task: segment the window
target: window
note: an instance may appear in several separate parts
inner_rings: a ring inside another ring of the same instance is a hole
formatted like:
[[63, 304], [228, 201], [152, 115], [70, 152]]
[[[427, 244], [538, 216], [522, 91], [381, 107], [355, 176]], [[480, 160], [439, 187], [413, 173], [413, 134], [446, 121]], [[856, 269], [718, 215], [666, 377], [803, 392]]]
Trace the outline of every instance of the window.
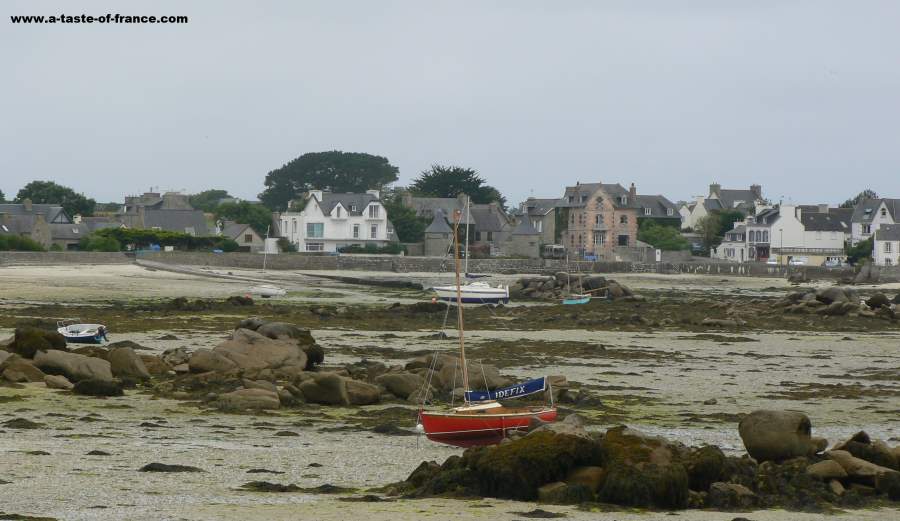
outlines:
[[245, 234], [244, 237], [244, 242], [247, 243], [251, 243], [253, 242], [253, 238], [252, 234]]
[[487, 241], [489, 242], [493, 241], [493, 235], [491, 231], [488, 231], [487, 234]]
[[370, 238], [373, 239], [377, 238], [378, 226], [379, 225], [373, 224], [370, 228]]
[[885, 258], [885, 265], [887, 266], [891, 266], [893, 263], [892, 259], [888, 258]]
[[570, 203], [574, 203], [574, 196], [568, 196], [568, 202]]
[[586, 195], [581, 195], [580, 201], [581, 203], [585, 203], [587, 200], [588, 196]]
[[379, 218], [379, 206], [375, 204], [369, 206], [369, 218], [371, 219], [375, 219]]
[[306, 228], [306, 236], [309, 238], [320, 238], [324, 237], [324, 223], [307, 223]]
[[863, 225], [862, 226], [862, 233], [865, 234], [871, 234], [871, 225], [869, 224], [865, 224]]
[[480, 231], [476, 231], [475, 236], [475, 240], [477, 241], [481, 241], [481, 233]]
[[627, 224], [628, 220], [627, 215], [621, 215], [619, 220], [620, 224]]
[[297, 229], [298, 223], [296, 219], [295, 219], [293, 220], [292, 221], [292, 231], [293, 235], [296, 235], [297, 233]]
[[644, 215], [648, 216], [652, 214], [652, 209], [650, 208], [644, 208]]
[[769, 240], [769, 234], [767, 230], [764, 230], [763, 232], [763, 236], [762, 241], [764, 242], [768, 242]]
[[542, 221], [540, 220], [536, 220], [532, 222], [533, 227], [534, 227], [539, 233], [542, 232]]
[[606, 242], [606, 232], [595, 232], [594, 235], [594, 242], [595, 244], [604, 245]]
[[337, 218], [341, 218], [342, 216], [341, 214], [342, 210], [340, 206], [337, 206], [336, 209], [336, 216]]
[[355, 239], [359, 238], [360, 230], [360, 225], [358, 224], [354, 224], [352, 234], [353, 232], [353, 238]]
[[629, 244], [629, 236], [627, 235], [619, 235], [618, 238], [618, 245], [621, 246], [628, 246]]
[[885, 208], [881, 208], [880, 213], [882, 217], [886, 217], [886, 210]]
[[318, 242], [311, 242], [306, 244], [306, 251], [324, 251], [324, 243]]
[[350, 211], [354, 213], [358, 211], [358, 209], [357, 205], [353, 204], [352, 204], [350, 208]]
[[884, 244], [884, 252], [887, 253], [891, 253], [892, 249], [892, 243], [886, 241]]
[[597, 214], [595, 217], [595, 225], [599, 227], [603, 225], [604, 223], [604, 216], [601, 214]]
[[672, 216], [674, 212], [675, 211], [671, 208], [667, 208], [667, 210], [666, 211], [668, 216]]
[[622, 195], [620, 199], [622, 205], [627, 205], [627, 196]]
[[78, 234], [80, 233], [78, 228], [73, 227], [72, 230], [73, 234]]

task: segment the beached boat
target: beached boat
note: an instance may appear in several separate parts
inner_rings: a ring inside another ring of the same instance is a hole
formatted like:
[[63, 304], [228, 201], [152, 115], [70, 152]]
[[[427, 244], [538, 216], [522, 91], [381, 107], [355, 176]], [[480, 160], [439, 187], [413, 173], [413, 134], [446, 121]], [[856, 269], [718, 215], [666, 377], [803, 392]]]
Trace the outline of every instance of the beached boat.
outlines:
[[592, 294], [584, 292], [581, 282], [580, 274], [578, 280], [580, 292], [578, 293], [573, 293], [571, 287], [571, 277], [569, 269], [568, 256], [567, 253], [566, 258], [567, 289], [568, 293], [562, 300], [562, 305], [580, 305], [589, 303], [592, 297]]
[[68, 322], [57, 322], [57, 331], [66, 338], [67, 343], [101, 344], [104, 341], [108, 341], [106, 326], [99, 324], [88, 324]]
[[[494, 288], [485, 282], [473, 282], [457, 288], [457, 285], [437, 286], [433, 287], [438, 299], [446, 301], [455, 302], [459, 300], [463, 303], [509, 303], [509, 291], [508, 286], [498, 285]], [[457, 289], [461, 294], [461, 298], [457, 300]]]
[[[459, 243], [458, 239], [459, 219], [454, 230], [455, 266], [456, 285], [452, 286], [457, 304], [457, 323], [459, 342], [459, 365], [462, 377], [463, 403], [460, 407], [426, 410], [424, 398], [419, 410], [417, 430], [423, 432], [432, 441], [463, 447], [497, 444], [511, 432], [528, 429], [531, 425], [556, 421], [557, 410], [551, 400], [550, 405], [527, 407], [509, 407], [499, 401], [547, 392], [547, 381], [546, 377], [495, 390], [474, 391], [470, 389], [464, 342], [464, 327], [463, 288], [460, 279]], [[474, 283], [467, 286], [474, 286], [482, 283]], [[508, 300], [508, 288], [505, 292]], [[428, 396], [426, 391], [422, 396]]]
[[286, 290], [277, 286], [265, 284], [251, 287], [249, 291], [254, 295], [258, 295], [263, 298], [277, 297], [286, 295]]

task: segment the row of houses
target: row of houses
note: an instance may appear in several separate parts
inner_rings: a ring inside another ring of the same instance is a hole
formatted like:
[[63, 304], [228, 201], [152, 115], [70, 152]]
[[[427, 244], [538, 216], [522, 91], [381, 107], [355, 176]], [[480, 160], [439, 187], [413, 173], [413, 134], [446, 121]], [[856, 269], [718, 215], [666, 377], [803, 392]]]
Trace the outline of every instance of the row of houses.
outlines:
[[128, 228], [178, 232], [195, 236], [220, 235], [235, 240], [241, 249], [247, 251], [261, 251], [264, 246], [263, 238], [248, 225], [224, 221], [210, 228], [206, 215], [190, 205], [188, 196], [175, 192], [159, 193], [150, 192], [137, 196], [128, 196], [119, 211], [109, 215], [85, 217], [67, 214], [61, 205], [33, 203], [27, 199], [20, 203], [0, 203], [0, 235], [14, 235], [30, 238], [45, 248], [55, 248], [65, 250], [77, 249], [81, 239], [100, 229], [109, 228]]

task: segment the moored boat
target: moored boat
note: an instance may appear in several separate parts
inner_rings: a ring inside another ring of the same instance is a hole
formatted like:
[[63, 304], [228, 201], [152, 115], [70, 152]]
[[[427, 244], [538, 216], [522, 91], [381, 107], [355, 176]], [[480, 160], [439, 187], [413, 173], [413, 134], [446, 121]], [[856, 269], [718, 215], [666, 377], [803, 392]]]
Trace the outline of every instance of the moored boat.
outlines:
[[264, 298], [277, 297], [286, 295], [286, 290], [277, 286], [266, 284], [254, 286], [249, 289], [251, 294], [258, 295]]
[[100, 344], [104, 341], [108, 341], [106, 326], [99, 324], [89, 324], [66, 322], [57, 322], [57, 331], [66, 339], [67, 343], [75, 343]]
[[[485, 282], [472, 282], [472, 283], [464, 285], [459, 288], [461, 295], [460, 299], [462, 303], [509, 303], [509, 291], [508, 286], [499, 285], [494, 287]], [[437, 295], [437, 299], [454, 302], [457, 301], [457, 285], [448, 285], [446, 286], [436, 286], [432, 288]]]
[[586, 304], [590, 302], [591, 298], [591, 294], [573, 294], [567, 296], [562, 299], [562, 304], [567, 305], [575, 305]]

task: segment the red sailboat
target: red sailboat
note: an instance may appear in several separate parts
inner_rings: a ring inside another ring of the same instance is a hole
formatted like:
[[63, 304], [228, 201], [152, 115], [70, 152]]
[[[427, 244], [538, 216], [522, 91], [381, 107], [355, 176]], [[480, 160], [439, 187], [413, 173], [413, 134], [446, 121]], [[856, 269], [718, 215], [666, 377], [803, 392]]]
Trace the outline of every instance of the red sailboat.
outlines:
[[420, 408], [418, 429], [422, 431], [433, 441], [463, 447], [497, 444], [511, 432], [528, 429], [531, 425], [556, 421], [557, 415], [555, 405], [526, 407], [508, 407], [498, 401], [547, 391], [547, 381], [545, 377], [493, 391], [470, 391], [469, 377], [465, 355], [463, 305], [460, 276], [460, 265], [458, 232], [461, 217], [457, 212], [454, 232], [456, 293], [459, 340], [459, 358], [462, 376], [464, 402], [463, 406], [441, 410], [425, 410], [424, 405]]

